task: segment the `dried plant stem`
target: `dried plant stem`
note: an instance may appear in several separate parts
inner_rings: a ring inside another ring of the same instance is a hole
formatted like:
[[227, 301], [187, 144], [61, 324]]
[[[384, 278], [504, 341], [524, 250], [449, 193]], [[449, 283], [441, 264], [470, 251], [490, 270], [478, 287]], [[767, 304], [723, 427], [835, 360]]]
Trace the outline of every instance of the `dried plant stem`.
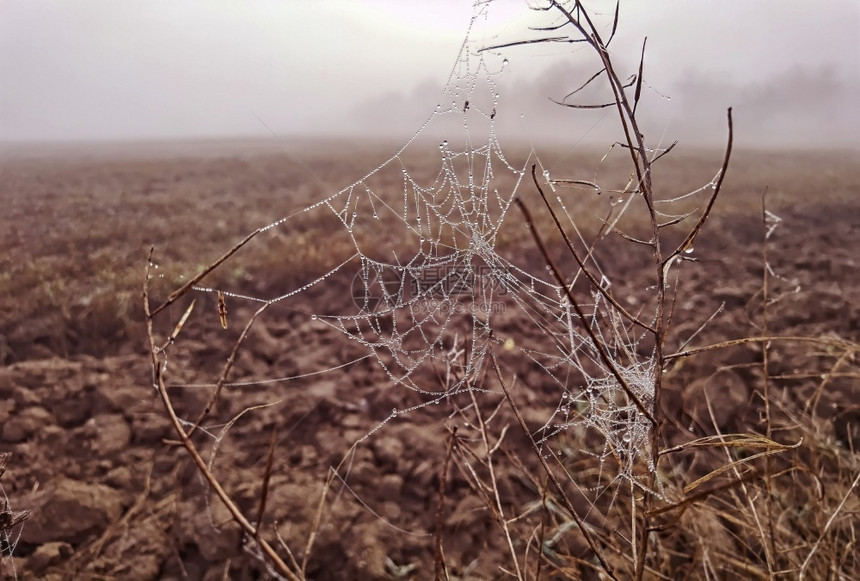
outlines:
[[[165, 302], [156, 308], [151, 310], [151, 317], [153, 317], [170, 305], [183, 296], [207, 275], [217, 268], [263, 230], [257, 229], [251, 233], [220, 257], [193, 277], [181, 287], [169, 295]], [[152, 248], [150, 254], [150, 263], [151, 265]]]
[[666, 263], [669, 263], [673, 258], [690, 249], [703, 226], [709, 217], [715, 202], [721, 190], [725, 176], [727, 172], [730, 161], [733, 148], [733, 126], [732, 109], [730, 106], [727, 111], [728, 138], [723, 161], [716, 184], [714, 185], [713, 192], [709, 199], [705, 209], [700, 216], [696, 224], [676, 250], [667, 257]]
[[[651, 162], [648, 157], [643, 135], [636, 120], [635, 107], [638, 102], [641, 90], [641, 76], [644, 60], [644, 47], [636, 82], [635, 103], [632, 108], [625, 92], [629, 85], [622, 82], [619, 77], [598, 29], [580, 0], [575, 0], [573, 10], [569, 11], [556, 0], [551, 0], [550, 8], [556, 8], [594, 50], [601, 61], [614, 97], [614, 102], [635, 173], [637, 186], [647, 207], [651, 229], [651, 244], [653, 251], [653, 258], [656, 269], [656, 300], [652, 333], [655, 338], [654, 364], [656, 369], [649, 411], [623, 381], [624, 389], [651, 423], [650, 432], [651, 462], [656, 468], [659, 447], [661, 422], [651, 414], [661, 410], [662, 372], [664, 364], [663, 351], [666, 333], [665, 308], [665, 280], [666, 272], [661, 245], [659, 221], [654, 207], [651, 170]], [[648, 510], [651, 504], [651, 495], [645, 495], [645, 516], [639, 531], [633, 530], [633, 536], [640, 535], [640, 545], [634, 556], [635, 577], [640, 580], [644, 573], [644, 563], [647, 550]], [[653, 490], [656, 475], [653, 471], [649, 476], [650, 485]], [[618, 376], [617, 370], [610, 364], [613, 374]], [[601, 358], [605, 358], [601, 348]]]
[[787, 342], [810, 343], [830, 347], [838, 348], [847, 352], [855, 352], [860, 351], [860, 344], [840, 339], [815, 337], [797, 336], [756, 336], [724, 341], [706, 346], [690, 349], [665, 356], [666, 360], [687, 357], [711, 350], [728, 348], [744, 344], [755, 343], [778, 342]]
[[593, 536], [569, 499], [555, 474], [550, 468], [533, 439], [526, 423], [515, 402], [503, 376], [494, 353], [491, 349], [490, 354], [496, 376], [523, 432], [529, 441], [548, 478], [552, 481], [554, 487], [564, 502], [566, 508], [582, 534], [589, 547], [594, 553], [601, 566], [608, 576], [613, 579], [618, 579], [603, 555], [599, 546]]
[[[518, 580], [522, 581], [523, 577], [521, 572], [519, 563], [502, 503], [498, 488], [493, 461], [493, 454], [496, 447], [491, 447], [486, 425], [476, 398], [474, 390], [469, 389], [469, 392], [474, 408], [480, 433], [485, 450], [486, 458], [486, 463], [490, 478], [492, 492], [496, 506], [496, 510], [499, 522], [502, 526], [513, 563], [516, 576]], [[500, 439], [504, 436], [504, 431]]]
[[436, 517], [434, 547], [435, 545], [435, 558], [434, 567], [436, 580], [448, 580], [449, 576], [444, 554], [443, 541], [444, 510], [448, 475], [450, 462], [454, 448], [457, 444], [457, 429], [456, 426], [450, 431], [447, 441], [445, 458], [442, 470], [439, 477], [438, 502]]
[[518, 196], [515, 200], [523, 215], [526, 223], [543, 257], [553, 274], [557, 282], [564, 291], [570, 303], [573, 307], [586, 333], [597, 350], [603, 363], [619, 383], [623, 390], [634, 403], [639, 411], [650, 421], [652, 425], [656, 425], [656, 421], [651, 412], [634, 392], [612, 361], [603, 344], [595, 334], [593, 329], [587, 323], [587, 318], [580, 305], [573, 295], [560, 270], [550, 255], [541, 236], [537, 230], [530, 212]]
[[254, 313], [245, 326], [240, 336], [234, 345], [229, 357], [225, 363], [221, 373], [217, 381], [212, 395], [203, 409], [188, 431], [190, 437], [211, 411], [218, 399], [229, 374], [234, 364], [239, 351], [247, 337], [252, 326], [258, 318], [271, 304], [267, 302]]
[[[769, 336], [769, 328], [768, 311], [769, 301], [769, 270], [768, 247], [767, 208], [766, 202], [767, 189], [766, 187], [761, 194], [762, 250], [762, 335]], [[766, 549], [766, 560], [769, 573], [773, 575], [775, 563], [774, 559], [777, 554], [775, 543], [774, 519], [771, 513], [773, 492], [771, 475], [773, 470], [771, 459], [769, 457], [765, 464], [765, 510], [767, 517], [768, 535], [762, 538], [762, 542]], [[772, 428], [769, 361], [768, 356], [770, 342], [763, 342], [762, 347], [762, 379], [765, 419], [765, 433], [767, 438], [771, 438]]]
[[[650, 421], [649, 437], [652, 468], [649, 472], [647, 489], [653, 490], [656, 483], [656, 467], [659, 457], [662, 421], [660, 416], [663, 370], [667, 359], [664, 348], [669, 326], [666, 299], [666, 280], [670, 267], [682, 252], [689, 250], [710, 215], [721, 189], [731, 156], [733, 141], [732, 110], [727, 109], [728, 140], [718, 180], [704, 210], [682, 243], [666, 257], [663, 253], [660, 229], [670, 224], [660, 224], [654, 205], [651, 165], [659, 156], [650, 161], [636, 114], [642, 91], [645, 51], [645, 41], [643, 41], [637, 73], [628, 81], [622, 83], [598, 28], [581, 2], [574, 0], [570, 10], [557, 0], [553, 0], [541, 10], [555, 10], [562, 14], [563, 23], [553, 26], [554, 30], [570, 25], [578, 32], [577, 41], [587, 43], [599, 57], [602, 68], [583, 85], [566, 96], [565, 100], [578, 92], [601, 75], [605, 76], [614, 97], [613, 102], [594, 105], [560, 104], [572, 107], [615, 107], [624, 137], [622, 146], [628, 150], [633, 168], [633, 192], [640, 194], [647, 208], [651, 232], [650, 240], [627, 239], [652, 247], [655, 270], [655, 302], [652, 322], [645, 323], [622, 308], [596, 281], [565, 232], [537, 180], [533, 165], [532, 178], [564, 241], [580, 269], [592, 284], [624, 318], [648, 331], [654, 338], [653, 362], [654, 366], [653, 389], [646, 404], [633, 391], [608, 356], [601, 342], [597, 341], [563, 277], [547, 251], [523, 202], [516, 199], [537, 244], [559, 285], [563, 288], [599, 354], [600, 360], [613, 375], [640, 412]], [[636, 579], [642, 579], [645, 569], [650, 511], [654, 495], [645, 493], [643, 500], [643, 518], [637, 518], [639, 507], [635, 500], [631, 505], [633, 559]], [[610, 41], [616, 32], [618, 20], [618, 3], [616, 9]], [[632, 87], [633, 94], [629, 97], [627, 91]]]
[[301, 581], [303, 577], [298, 577], [281, 558], [270, 544], [258, 536], [258, 529], [248, 520], [211, 471], [189, 436], [177, 415], [165, 384], [159, 359], [159, 350], [156, 344], [153, 329], [153, 315], [149, 302], [150, 260], [146, 269], [143, 291], [143, 299], [147, 333], [153, 369], [155, 369], [156, 389], [172, 425], [180, 440], [200, 472], [228, 511], [233, 519], [250, 537], [254, 538], [263, 553], [278, 571], [291, 581]]

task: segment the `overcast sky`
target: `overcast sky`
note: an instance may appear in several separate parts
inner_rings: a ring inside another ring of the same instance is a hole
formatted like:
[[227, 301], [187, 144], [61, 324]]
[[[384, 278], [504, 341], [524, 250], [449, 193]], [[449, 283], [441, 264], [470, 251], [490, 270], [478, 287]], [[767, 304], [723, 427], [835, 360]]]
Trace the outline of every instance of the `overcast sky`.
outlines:
[[[0, 0], [0, 141], [118, 140], [269, 135], [270, 129], [282, 137], [369, 133], [406, 138], [431, 113], [439, 99], [474, 11], [470, 0], [122, 0]], [[647, 98], [655, 104], [650, 114], [661, 131], [686, 135], [720, 130], [729, 104], [746, 123], [749, 141], [776, 142], [787, 140], [857, 143], [860, 126], [860, 3], [855, 0], [802, 1], [798, 0], [622, 0], [620, 32], [612, 54], [634, 73], [642, 38], [648, 36], [646, 63]], [[560, 98], [595, 71], [593, 58], [577, 45], [519, 47], [505, 52], [510, 64], [497, 78], [508, 113], [533, 115], [532, 139], [558, 126], [541, 112], [551, 97]], [[477, 41], [490, 45], [527, 36], [524, 27], [536, 22], [524, 0], [496, 0], [476, 30]], [[595, 0], [585, 5], [611, 12], [611, 3]], [[573, 130], [584, 135], [591, 126], [588, 120]]]

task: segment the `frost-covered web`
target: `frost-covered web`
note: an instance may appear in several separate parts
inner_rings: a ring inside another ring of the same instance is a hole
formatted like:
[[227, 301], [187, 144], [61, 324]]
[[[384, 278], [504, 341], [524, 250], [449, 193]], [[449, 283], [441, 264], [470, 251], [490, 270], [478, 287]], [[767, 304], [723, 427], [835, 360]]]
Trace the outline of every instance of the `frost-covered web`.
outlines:
[[[632, 329], [596, 289], [585, 303], [586, 320], [582, 321], [542, 261], [517, 265], [498, 250], [503, 224], [512, 220], [522, 230], [522, 217], [516, 213], [514, 198], [531, 185], [530, 165], [541, 161], [533, 157], [516, 165], [505, 155], [496, 128], [500, 119], [520, 113], [508, 110], [499, 86], [509, 63], [503, 52], [484, 50], [486, 39], [477, 33], [491, 5], [479, 2], [472, 24], [437, 106], [423, 125], [391, 158], [341, 190], [263, 228], [263, 235], [281, 231], [288, 236], [298, 221], [311, 216], [326, 215], [338, 230], [329, 237], [345, 242], [346, 249], [325, 273], [269, 297], [251, 296], [225, 286], [198, 288], [200, 292], [219, 293], [230, 301], [276, 305], [316, 291], [335, 281], [350, 280], [350, 300], [334, 307], [318, 303], [307, 316], [318, 324], [330, 327], [374, 359], [392, 385], [414, 391], [421, 403], [393, 410], [376, 429], [393, 418], [472, 390], [499, 390], [490, 382], [485, 384], [492, 349], [523, 362], [519, 367], [538, 370], [542, 383], [557, 392], [557, 407], [547, 410], [545, 423], [533, 436], [543, 446], [574, 428], [598, 431], [606, 443], [594, 454], [617, 457], [631, 472], [634, 462], [650, 457], [647, 420], [618, 381], [617, 372], [646, 406], [652, 400], [655, 370], [649, 357], [640, 355], [642, 336]], [[612, 359], [615, 370], [608, 369], [587, 326]], [[513, 336], [511, 321], [524, 321], [528, 332]], [[290, 380], [274, 378], [227, 385], [260, 384]], [[410, 170], [414, 155], [423, 156], [419, 171]], [[554, 188], [547, 171], [542, 177]], [[628, 205], [632, 196], [618, 198]], [[608, 289], [612, 283], [604, 278], [602, 285]], [[341, 367], [336, 363], [323, 372]]]

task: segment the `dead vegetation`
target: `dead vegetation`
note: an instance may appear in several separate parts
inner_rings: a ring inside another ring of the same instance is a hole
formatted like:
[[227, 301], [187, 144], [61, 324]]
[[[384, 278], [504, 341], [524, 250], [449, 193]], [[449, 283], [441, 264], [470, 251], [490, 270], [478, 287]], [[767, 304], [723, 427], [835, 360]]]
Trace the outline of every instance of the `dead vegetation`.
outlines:
[[[595, 180], [571, 163], [559, 179], [533, 172], [515, 200], [521, 211], [498, 236], [497, 253], [546, 274], [563, 294], [537, 318], [501, 315], [481, 367], [469, 363], [476, 348], [455, 321], [441, 343], [449, 352], [414, 376], [429, 393], [415, 393], [393, 384], [363, 347], [309, 314], [342, 301], [350, 282], [341, 272], [290, 301], [264, 300], [249, 305], [219, 289], [242, 288], [251, 297], [271, 297], [317, 278], [361, 249], [369, 256], [382, 256], [394, 238], [395, 219], [350, 241], [330, 215], [299, 217], [286, 230], [259, 230], [278, 203], [287, 217], [320, 197], [276, 157], [207, 161], [84, 166], [66, 170], [101, 183], [109, 171], [124, 189], [147, 188], [140, 196], [103, 199], [118, 221], [94, 224], [85, 236], [71, 237], [58, 217], [47, 230], [75, 251], [27, 240], [19, 249], [43, 254], [38, 261], [16, 261], [4, 284], [19, 295], [32, 291], [30, 323], [39, 311], [51, 312], [61, 333], [23, 339], [6, 332], [6, 362], [115, 349], [140, 355], [137, 315], [145, 319], [152, 378], [138, 373], [134, 404], [159, 426], [154, 431], [120, 400], [99, 403], [116, 418], [115, 433], [134, 451], [157, 450], [150, 460], [132, 466], [142, 486], [121, 485], [117, 474], [84, 462], [77, 476], [125, 493], [125, 501], [92, 505], [87, 514], [104, 513], [91, 530], [72, 531], [51, 559], [38, 551], [46, 539], [25, 536], [17, 557], [43, 568], [35, 575], [126, 574], [121, 561], [143, 556], [138, 572], [165, 577], [395, 578], [642, 579], [848, 579], [856, 576], [857, 454], [857, 290], [849, 275], [858, 228], [831, 220], [857, 211], [858, 170], [843, 158], [732, 151], [730, 112], [727, 149], [720, 155], [649, 149], [635, 120], [644, 66], [629, 81], [615, 70], [606, 50], [619, 19], [602, 29], [577, 2], [561, 7], [562, 25], [593, 48], [603, 80], [611, 87], [626, 140], [618, 147], [625, 167], [605, 169], [622, 186], [584, 196]], [[560, 372], [543, 357], [568, 334], [581, 342], [585, 361]], [[113, 244], [121, 225], [129, 269], [101, 262], [99, 235]], [[94, 433], [87, 445], [111, 466], [127, 463], [125, 448], [113, 450]], [[39, 422], [57, 422], [81, 438], [88, 423], [55, 407]], [[132, 300], [141, 275], [137, 257], [151, 245], [141, 314]], [[368, 159], [355, 158], [335, 168], [320, 156], [318, 172], [349, 176]], [[796, 167], [814, 163], [831, 177], [804, 184]], [[105, 288], [87, 299], [80, 277], [100, 275]], [[28, 376], [22, 367], [10, 366], [7, 396]], [[554, 188], [575, 188], [576, 209], [562, 206]], [[673, 199], [703, 179], [708, 186], [696, 198]], [[39, 408], [38, 399], [18, 397], [20, 411]], [[144, 231], [128, 227], [141, 215], [151, 216]], [[175, 193], [193, 189], [180, 210]], [[811, 203], [807, 188], [826, 191]], [[199, 285], [220, 290], [196, 296]], [[60, 277], [52, 264], [68, 260]], [[556, 313], [568, 307], [568, 327]]]

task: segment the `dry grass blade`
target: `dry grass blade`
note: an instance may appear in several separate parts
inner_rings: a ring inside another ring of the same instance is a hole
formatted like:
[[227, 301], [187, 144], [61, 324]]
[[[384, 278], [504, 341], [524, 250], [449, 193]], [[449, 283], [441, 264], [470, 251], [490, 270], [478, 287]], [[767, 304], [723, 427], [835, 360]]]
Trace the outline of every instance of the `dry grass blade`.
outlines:
[[798, 577], [801, 581], [803, 580], [815, 554], [818, 550], [821, 543], [827, 534], [836, 518], [843, 509], [846, 503], [860, 483], [860, 471], [858, 473], [839, 504], [829, 518], [820, 536], [816, 541], [803, 563]]
[[731, 555], [727, 554], [721, 552], [720, 557], [743, 573], [748, 575], [757, 579], [769, 580], [773, 578], [767, 571], [763, 571], [759, 568], [752, 565], [746, 562], [742, 561]]
[[555, 178], [551, 181], [556, 184], [560, 184], [581, 185], [586, 186], [594, 190], [597, 195], [601, 195], [602, 191], [601, 187], [597, 184], [591, 181], [586, 180], [574, 179], [557, 179]]
[[761, 477], [759, 472], [754, 470], [741, 477], [709, 489], [700, 491], [696, 493], [685, 497], [678, 502], [650, 510], [648, 516], [654, 516], [680, 509], [685, 509], [693, 504], [701, 501], [717, 493], [732, 489], [739, 486], [744, 483], [752, 481]]
[[763, 452], [728, 463], [700, 478], [684, 487], [685, 494], [718, 476], [724, 473], [749, 463], [759, 458], [765, 457], [784, 452], [787, 450], [796, 448], [800, 446], [802, 442], [798, 442], [797, 444], [789, 446], [780, 446], [777, 448], [770, 448]]
[[707, 436], [667, 449], [661, 451], [660, 456], [692, 448], [736, 447], [751, 448], [763, 448], [769, 450], [786, 450], [798, 447], [800, 443], [793, 445], [787, 445], [776, 442], [768, 438], [752, 434], [727, 434], [721, 435]]
[[860, 351], [860, 344], [845, 340], [823, 337], [797, 336], [757, 336], [724, 341], [710, 345], [696, 348], [689, 349], [664, 356], [667, 360], [679, 358], [687, 357], [708, 351], [719, 349], [723, 349], [744, 344], [756, 343], [779, 342], [787, 342], [810, 343], [839, 349], [852, 352]]

